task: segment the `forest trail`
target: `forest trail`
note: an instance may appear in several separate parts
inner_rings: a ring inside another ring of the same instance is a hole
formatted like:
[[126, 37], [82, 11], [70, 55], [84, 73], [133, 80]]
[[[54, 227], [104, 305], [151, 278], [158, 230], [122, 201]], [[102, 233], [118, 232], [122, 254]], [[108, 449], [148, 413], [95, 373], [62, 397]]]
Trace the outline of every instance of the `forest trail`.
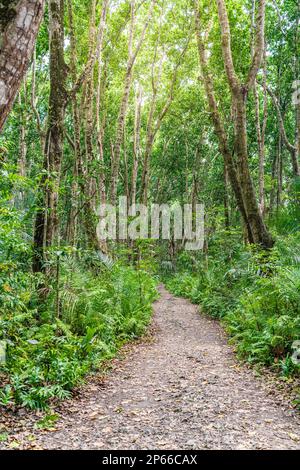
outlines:
[[199, 314], [196, 307], [186, 300], [173, 297], [161, 286], [161, 296], [154, 306], [154, 325], [155, 333], [152, 341], [135, 344], [123, 358], [113, 362], [113, 370], [102, 383], [95, 383], [88, 385], [82, 397], [64, 403], [61, 408], [65, 410], [54, 432], [38, 432], [35, 446], [42, 449], [173, 449], [179, 450], [192, 449], [300, 449], [300, 419], [296, 412], [283, 407], [268, 391], [260, 379], [255, 377], [253, 372], [237, 363], [231, 348], [227, 344], [224, 333], [218, 323]]

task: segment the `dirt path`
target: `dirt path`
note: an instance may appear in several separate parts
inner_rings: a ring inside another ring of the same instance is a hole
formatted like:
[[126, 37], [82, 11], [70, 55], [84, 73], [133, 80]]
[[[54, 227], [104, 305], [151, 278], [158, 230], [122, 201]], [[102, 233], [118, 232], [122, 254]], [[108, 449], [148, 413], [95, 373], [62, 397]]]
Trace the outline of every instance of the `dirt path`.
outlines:
[[90, 385], [85, 396], [66, 404], [66, 413], [59, 423], [57, 431], [38, 435], [36, 444], [39, 448], [52, 449], [210, 449], [300, 449], [300, 419], [294, 411], [286, 409], [271, 396], [251, 371], [238, 365], [218, 323], [198, 314], [197, 308], [185, 300], [175, 298], [161, 287], [161, 299], [154, 304], [156, 333], [153, 341], [135, 345], [123, 361], [116, 361], [114, 370], [102, 384]]

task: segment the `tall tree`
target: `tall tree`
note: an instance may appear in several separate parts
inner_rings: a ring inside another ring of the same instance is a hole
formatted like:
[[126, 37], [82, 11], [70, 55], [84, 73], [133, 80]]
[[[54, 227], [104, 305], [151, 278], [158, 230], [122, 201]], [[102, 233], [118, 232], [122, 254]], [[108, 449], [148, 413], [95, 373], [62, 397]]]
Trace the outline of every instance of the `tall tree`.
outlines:
[[233, 121], [235, 133], [234, 138], [234, 148], [237, 158], [234, 163], [225, 129], [215, 96], [214, 85], [209, 69], [202, 32], [201, 16], [197, 0], [195, 0], [195, 8], [196, 30], [199, 54], [205, 88], [217, 136], [218, 136], [221, 154], [223, 155], [236, 199], [248, 233], [248, 238], [251, 243], [258, 244], [265, 248], [272, 248], [273, 240], [266, 227], [260, 212], [250, 171], [248, 157], [247, 118], [246, 105], [249, 92], [253, 87], [263, 59], [265, 18], [265, 0], [259, 0], [256, 26], [255, 45], [252, 61], [247, 74], [246, 80], [243, 84], [237, 75], [234, 64], [231, 45], [231, 34], [227, 9], [224, 0], [216, 0], [221, 34], [221, 45], [226, 76], [230, 91], [232, 107], [235, 111], [233, 117]]
[[121, 148], [124, 136], [124, 130], [130, 91], [132, 83], [132, 79], [133, 69], [138, 55], [145, 39], [146, 32], [153, 14], [154, 5], [156, 4], [157, 0], [151, 0], [150, 7], [141, 33], [135, 49], [133, 46], [135, 19], [135, 1], [131, 1], [131, 19], [129, 31], [129, 52], [124, 81], [124, 87], [117, 124], [116, 137], [112, 162], [111, 195], [111, 200], [112, 204], [116, 204], [117, 189], [121, 152]]
[[41, 187], [40, 202], [35, 223], [33, 271], [38, 272], [44, 270], [44, 247], [48, 248], [52, 246], [57, 237], [59, 228], [58, 209], [58, 203], [61, 167], [63, 154], [64, 130], [64, 119], [67, 100], [66, 99], [66, 84], [67, 70], [64, 58], [64, 0], [49, 0], [49, 14], [50, 34], [49, 38], [50, 50], [50, 89], [47, 124], [47, 129], [44, 152], [44, 176], [41, 180]]

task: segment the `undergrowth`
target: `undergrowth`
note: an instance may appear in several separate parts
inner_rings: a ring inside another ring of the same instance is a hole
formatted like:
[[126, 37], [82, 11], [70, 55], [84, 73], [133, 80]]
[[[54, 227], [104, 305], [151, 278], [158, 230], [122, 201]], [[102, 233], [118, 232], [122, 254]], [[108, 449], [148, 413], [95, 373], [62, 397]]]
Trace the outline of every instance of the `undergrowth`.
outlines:
[[54, 285], [45, 303], [40, 306], [30, 276], [22, 276], [10, 274], [9, 279], [0, 280], [0, 340], [5, 341], [6, 349], [6, 362], [0, 366], [0, 379], [2, 383], [0, 390], [0, 404], [9, 407], [17, 405], [26, 406], [33, 409], [45, 409], [53, 400], [69, 398], [73, 388], [81, 383], [87, 373], [97, 370], [103, 361], [113, 357], [122, 344], [143, 334], [151, 316], [152, 303], [156, 296], [155, 281], [144, 271], [116, 264], [108, 267], [103, 266], [97, 273], [90, 271], [77, 260], [68, 257], [62, 262], [59, 286], [59, 308], [57, 316], [57, 292]]
[[211, 242], [209, 256], [205, 260], [201, 257], [193, 264], [185, 252], [178, 259], [178, 271], [175, 275], [166, 277], [166, 283], [169, 290], [176, 295], [184, 297], [201, 306], [202, 311], [222, 321], [236, 348], [238, 355], [251, 363], [259, 363], [278, 368], [284, 376], [300, 375], [300, 365], [295, 364], [292, 359], [294, 342], [300, 340], [300, 234], [296, 233], [282, 238], [278, 237], [275, 248], [268, 254], [256, 251], [250, 247], [246, 248], [231, 234], [222, 233]]

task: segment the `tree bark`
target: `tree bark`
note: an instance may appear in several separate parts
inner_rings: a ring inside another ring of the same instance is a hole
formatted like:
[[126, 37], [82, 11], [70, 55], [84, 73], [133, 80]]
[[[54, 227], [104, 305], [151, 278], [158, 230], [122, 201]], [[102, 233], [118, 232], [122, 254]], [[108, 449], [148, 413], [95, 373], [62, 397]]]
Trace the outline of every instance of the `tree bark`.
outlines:
[[229, 230], [230, 226], [230, 213], [229, 194], [229, 183], [228, 172], [225, 165], [224, 166], [223, 176], [224, 180], [224, 215], [225, 229]]
[[0, 134], [6, 119], [13, 105], [16, 96], [20, 88], [26, 72], [31, 57], [34, 49], [36, 39], [43, 16], [45, 4], [45, 0], [19, 0], [21, 1], [6, 0], [0, 4]]
[[142, 102], [142, 98], [143, 92], [141, 86], [140, 86], [137, 93], [136, 100], [135, 112], [134, 133], [133, 158], [133, 162], [131, 184], [131, 204], [134, 205], [136, 204], [137, 186], [138, 169], [140, 161], [140, 136], [141, 124]]
[[[71, 190], [71, 204], [67, 226], [67, 241], [72, 246], [76, 246], [76, 241], [78, 225], [78, 207], [79, 203], [78, 198], [78, 180], [79, 174], [78, 170], [79, 166], [79, 161], [81, 158], [80, 133], [80, 120], [78, 110], [77, 96], [75, 94], [71, 97], [72, 103], [72, 110], [74, 134], [73, 150], [74, 154], [73, 170]], [[72, 0], [68, 0], [67, 4], [68, 8], [69, 31], [70, 39], [70, 69], [73, 82], [75, 84], [77, 77], [76, 69], [77, 59], [76, 38], [73, 13]]]
[[[257, 134], [257, 140], [259, 159], [259, 208], [262, 215], [264, 217], [265, 209], [265, 134], [267, 122], [268, 111], [267, 106], [268, 102], [267, 97], [267, 72], [266, 43], [264, 46], [263, 60], [264, 64], [263, 83], [263, 113], [262, 124], [261, 119], [260, 99], [256, 80], [254, 81], [253, 88], [255, 107], [256, 128]], [[251, 25], [253, 38], [252, 43], [252, 61], [254, 57], [255, 43], [254, 39], [255, 25], [255, 14], [256, 0], [253, 0], [252, 7], [252, 23]]]
[[107, 15], [109, 0], [105, 0], [102, 5], [102, 13], [101, 17], [100, 30], [101, 34], [100, 39], [101, 47], [99, 48], [98, 65], [98, 79], [97, 88], [96, 111], [97, 133], [97, 142], [98, 148], [100, 169], [99, 180], [99, 186], [100, 200], [101, 204], [106, 204], [106, 181], [104, 163], [104, 156], [103, 143], [105, 128], [106, 117], [105, 114], [101, 120], [101, 112], [103, 105], [102, 101], [104, 100], [105, 88], [105, 84], [106, 70], [104, 67], [104, 83], [102, 87], [102, 74], [103, 70], [102, 61], [102, 50], [103, 38]]
[[259, 206], [262, 216], [265, 212], [265, 135], [267, 120], [267, 105], [266, 82], [266, 71], [265, 69], [264, 80], [264, 93], [263, 116], [263, 121], [261, 125], [259, 95], [256, 82], [254, 85], [255, 111], [256, 117], [257, 143], [258, 145], [259, 161]]

